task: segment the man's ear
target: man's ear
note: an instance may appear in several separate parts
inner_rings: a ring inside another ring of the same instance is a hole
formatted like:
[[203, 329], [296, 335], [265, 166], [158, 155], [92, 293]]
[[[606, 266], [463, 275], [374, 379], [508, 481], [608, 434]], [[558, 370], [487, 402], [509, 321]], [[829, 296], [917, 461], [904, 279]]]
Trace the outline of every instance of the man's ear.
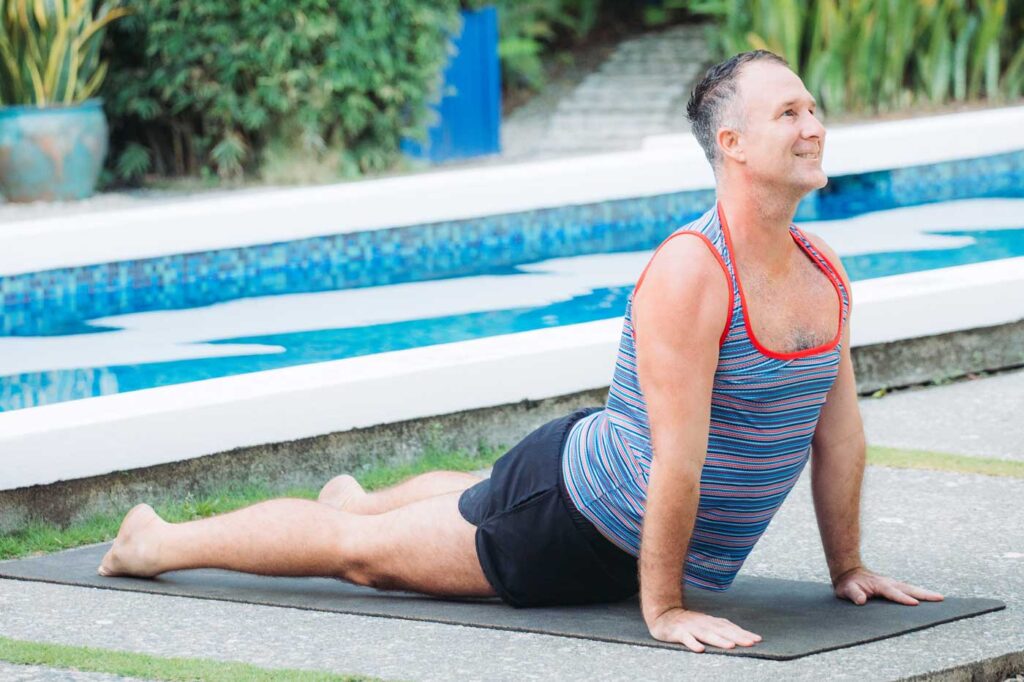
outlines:
[[722, 155], [740, 163], [745, 163], [745, 153], [740, 135], [737, 131], [727, 127], [719, 128], [716, 136], [716, 140]]

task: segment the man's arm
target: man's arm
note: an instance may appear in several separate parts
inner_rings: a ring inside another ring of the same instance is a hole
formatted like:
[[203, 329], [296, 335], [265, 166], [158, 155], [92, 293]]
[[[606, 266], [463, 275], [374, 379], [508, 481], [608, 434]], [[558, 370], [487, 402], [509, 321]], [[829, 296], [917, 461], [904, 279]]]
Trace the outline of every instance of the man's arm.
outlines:
[[[866, 444], [863, 426], [858, 404], [850, 348], [850, 324], [844, 327], [837, 379], [826, 397], [812, 441], [813, 456], [811, 461], [812, 493], [820, 533], [832, 582], [854, 569], [861, 567], [859, 517], [861, 490], [866, 454]], [[830, 261], [839, 269], [838, 259], [828, 252], [819, 238], [815, 246], [829, 257]], [[848, 293], [850, 285], [845, 273], [841, 273]]]
[[638, 377], [649, 417], [653, 451], [641, 541], [639, 567], [643, 616], [653, 637], [663, 641], [680, 642], [695, 651], [703, 651], [705, 643], [730, 649], [737, 644], [750, 646], [761, 638], [725, 620], [685, 609], [682, 585], [683, 569], [699, 501], [701, 472], [707, 448], [713, 382], [718, 360], [719, 340], [726, 321], [731, 293], [720, 265], [699, 237], [680, 234], [662, 246], [648, 268], [633, 301]]
[[[831, 579], [837, 596], [861, 604], [876, 595], [907, 605], [916, 605], [919, 599], [935, 601], [943, 598], [937, 593], [874, 574], [864, 567], [860, 554], [860, 530], [859, 519], [861, 492], [866, 456], [866, 441], [857, 399], [856, 386], [851, 356], [849, 321], [852, 317], [852, 302], [851, 315], [843, 332], [839, 369], [836, 381], [826, 397], [812, 441], [811, 481], [814, 506]], [[828, 258], [838, 271], [848, 294], [852, 291], [850, 281], [837, 255], [819, 236], [804, 232], [816, 248]]]

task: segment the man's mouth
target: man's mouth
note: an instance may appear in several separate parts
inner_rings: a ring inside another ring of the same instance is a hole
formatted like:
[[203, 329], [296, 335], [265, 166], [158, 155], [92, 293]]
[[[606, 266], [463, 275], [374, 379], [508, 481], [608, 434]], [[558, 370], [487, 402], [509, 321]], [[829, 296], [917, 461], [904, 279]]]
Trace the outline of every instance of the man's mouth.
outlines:
[[799, 158], [810, 159], [819, 159], [819, 153], [817, 152], [810, 153], [796, 154]]

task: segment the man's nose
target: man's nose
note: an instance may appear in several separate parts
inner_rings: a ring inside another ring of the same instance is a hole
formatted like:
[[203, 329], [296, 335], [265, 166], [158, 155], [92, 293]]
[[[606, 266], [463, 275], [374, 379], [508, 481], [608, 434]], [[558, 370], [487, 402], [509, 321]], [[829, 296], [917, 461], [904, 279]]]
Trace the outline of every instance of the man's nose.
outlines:
[[802, 132], [803, 137], [807, 139], [812, 139], [816, 138], [820, 140], [824, 138], [826, 132], [824, 126], [818, 118], [812, 114], [808, 113], [806, 117]]

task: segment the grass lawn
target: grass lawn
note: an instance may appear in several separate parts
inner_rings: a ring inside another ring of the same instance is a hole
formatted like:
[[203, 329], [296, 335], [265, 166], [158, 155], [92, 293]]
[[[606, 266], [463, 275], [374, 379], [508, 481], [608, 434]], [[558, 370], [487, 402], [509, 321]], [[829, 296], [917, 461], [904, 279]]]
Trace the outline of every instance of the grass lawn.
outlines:
[[60, 645], [16, 640], [0, 637], [0, 660], [22, 665], [32, 665], [166, 681], [247, 682], [280, 680], [300, 682], [374, 682], [378, 678], [286, 669], [267, 669], [241, 663], [184, 658], [172, 658], [86, 647]]
[[991, 458], [986, 458], [935, 452], [873, 446], [868, 446], [867, 463], [871, 465], [894, 468], [920, 469], [1015, 478], [1024, 478], [1024, 462]]

